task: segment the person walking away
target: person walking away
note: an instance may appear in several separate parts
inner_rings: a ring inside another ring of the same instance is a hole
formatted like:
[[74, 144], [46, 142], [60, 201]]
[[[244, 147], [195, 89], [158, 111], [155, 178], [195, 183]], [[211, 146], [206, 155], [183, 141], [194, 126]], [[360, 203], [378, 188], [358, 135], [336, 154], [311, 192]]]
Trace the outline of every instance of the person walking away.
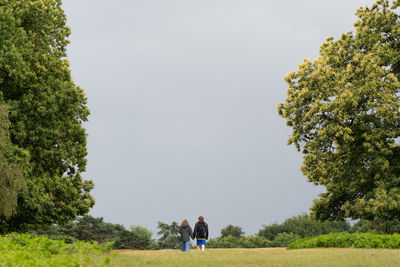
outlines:
[[190, 239], [193, 235], [193, 233], [192, 229], [189, 224], [187, 220], [185, 218], [181, 224], [178, 232], [181, 236], [181, 249], [183, 252], [185, 251], [189, 252], [190, 250]]
[[204, 221], [204, 217], [199, 215], [198, 220], [200, 220], [196, 223], [194, 228], [193, 239], [196, 238], [197, 240], [197, 250], [200, 250], [200, 244], [201, 246], [201, 250], [204, 251], [205, 251], [206, 240], [208, 240], [208, 234], [209, 234], [208, 230], [208, 226], [206, 222]]

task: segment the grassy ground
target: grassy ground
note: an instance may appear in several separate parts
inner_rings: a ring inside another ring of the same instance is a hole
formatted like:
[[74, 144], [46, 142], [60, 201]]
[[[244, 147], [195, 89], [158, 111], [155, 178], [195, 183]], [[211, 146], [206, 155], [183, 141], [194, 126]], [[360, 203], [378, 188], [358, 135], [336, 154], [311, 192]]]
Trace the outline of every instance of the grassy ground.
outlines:
[[269, 248], [265, 249], [210, 249], [205, 252], [201, 252], [193, 251], [189, 253], [184, 253], [177, 250], [145, 251], [120, 251], [111, 261], [110, 266], [174, 266], [178, 267], [199, 266], [211, 266], [215, 267], [222, 266], [305, 266], [348, 266], [361, 267], [374, 266], [378, 267], [387, 266], [400, 266], [400, 250], [376, 249], [315, 249], [287, 250], [283, 248]]

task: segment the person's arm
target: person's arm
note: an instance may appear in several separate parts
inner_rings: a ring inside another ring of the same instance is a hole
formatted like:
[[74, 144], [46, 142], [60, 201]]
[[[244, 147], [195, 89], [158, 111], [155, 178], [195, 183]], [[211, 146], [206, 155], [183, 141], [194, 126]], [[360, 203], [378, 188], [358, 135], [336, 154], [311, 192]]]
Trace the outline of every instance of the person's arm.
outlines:
[[192, 239], [194, 239], [193, 236], [193, 232], [191, 227], [189, 225], [189, 234]]
[[208, 230], [208, 224], [205, 224], [206, 234], [206, 238], [205, 236], [206, 240], [208, 240], [209, 231]]
[[179, 234], [182, 235], [182, 229], [183, 231], [182, 227], [181, 225], [178, 231]]
[[192, 237], [192, 239], [195, 239], [196, 238], [197, 228], [197, 222], [196, 225], [195, 225]]

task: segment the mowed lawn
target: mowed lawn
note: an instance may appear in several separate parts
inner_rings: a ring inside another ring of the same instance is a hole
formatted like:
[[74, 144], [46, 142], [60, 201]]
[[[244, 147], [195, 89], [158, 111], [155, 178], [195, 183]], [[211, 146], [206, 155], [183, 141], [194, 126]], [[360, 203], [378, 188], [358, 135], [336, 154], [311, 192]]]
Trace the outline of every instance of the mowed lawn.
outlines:
[[198, 252], [194, 250], [189, 253], [183, 253], [178, 250], [144, 251], [120, 251], [111, 261], [109, 266], [175, 266], [179, 267], [198, 266], [280, 266], [356, 266], [360, 267], [371, 266], [400, 266], [400, 250], [378, 249], [351, 249], [347, 248], [339, 249], [313, 249], [287, 250], [284, 248], [267, 248], [263, 249], [210, 249], [205, 252]]

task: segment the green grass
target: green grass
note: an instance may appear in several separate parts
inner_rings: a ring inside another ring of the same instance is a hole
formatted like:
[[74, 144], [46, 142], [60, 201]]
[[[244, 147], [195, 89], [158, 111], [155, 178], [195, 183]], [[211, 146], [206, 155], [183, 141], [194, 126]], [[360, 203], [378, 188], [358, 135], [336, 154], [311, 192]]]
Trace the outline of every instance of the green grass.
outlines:
[[179, 267], [183, 266], [187, 267], [194, 266], [211, 266], [215, 267], [222, 266], [319, 266], [346, 266], [363, 267], [374, 266], [378, 267], [387, 266], [400, 266], [400, 250], [394, 249], [367, 249], [345, 248], [327, 248], [313, 249], [287, 250], [284, 248], [267, 248], [265, 249], [209, 249], [205, 252], [201, 252], [193, 251], [189, 253], [183, 253], [177, 250], [145, 251], [133, 251], [119, 252], [116, 256], [111, 259], [109, 266], [174, 266]]

